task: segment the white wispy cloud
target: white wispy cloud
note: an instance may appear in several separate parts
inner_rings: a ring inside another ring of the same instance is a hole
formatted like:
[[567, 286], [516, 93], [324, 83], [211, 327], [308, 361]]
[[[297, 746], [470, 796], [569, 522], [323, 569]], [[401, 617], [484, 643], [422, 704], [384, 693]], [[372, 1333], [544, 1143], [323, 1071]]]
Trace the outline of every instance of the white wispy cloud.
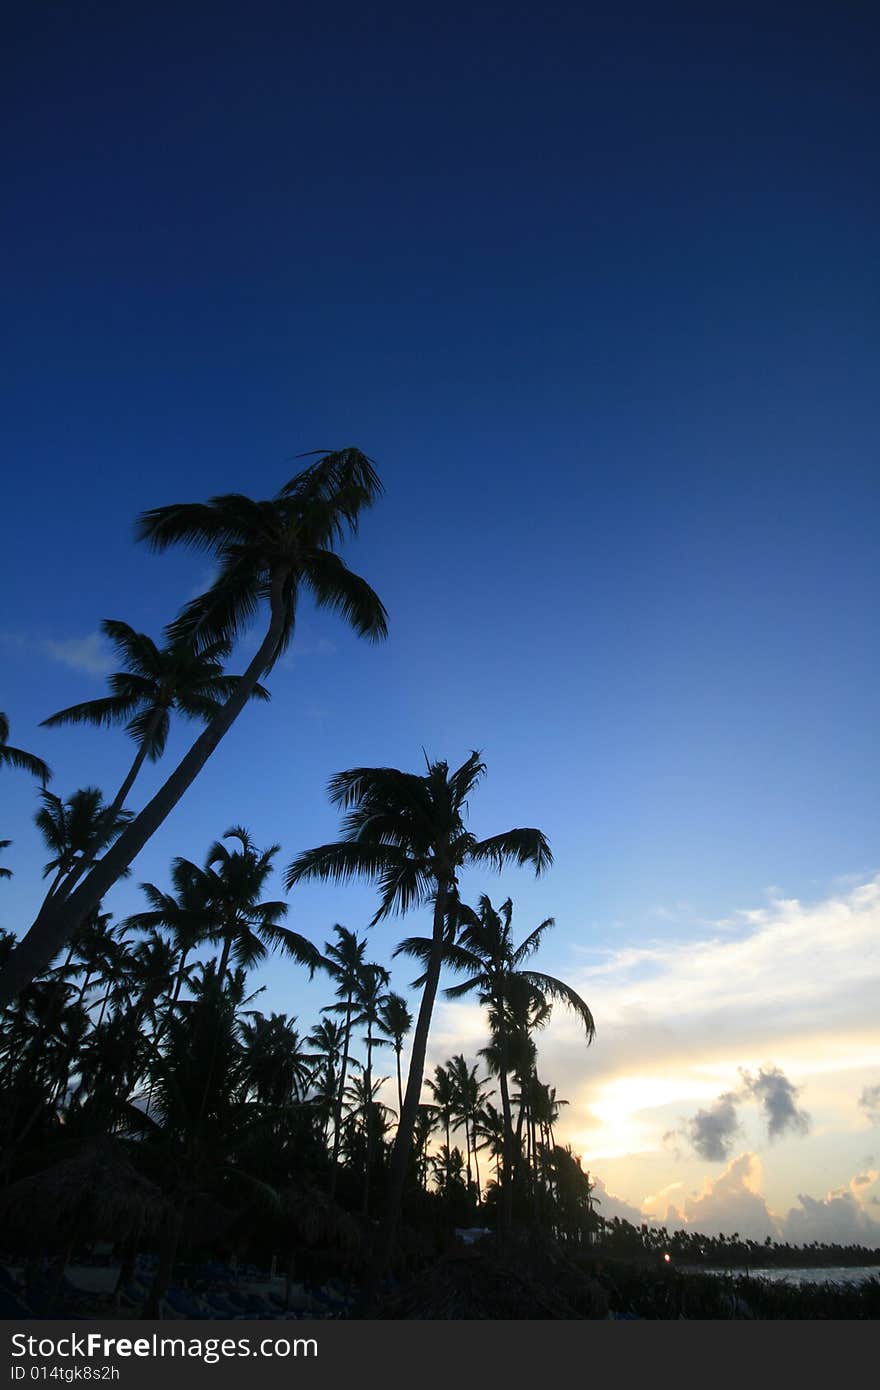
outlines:
[[[850, 1187], [818, 1197], [810, 1175], [833, 1162], [842, 1178], [864, 1162], [864, 1135], [880, 1114], [880, 1040], [876, 1025], [876, 1001], [880, 994], [880, 876], [809, 903], [779, 896], [708, 927], [698, 940], [658, 940], [594, 954], [585, 965], [583, 952], [572, 947], [576, 970], [556, 961], [552, 971], [568, 980], [589, 1003], [597, 1022], [597, 1038], [589, 1049], [577, 1024], [561, 1008], [538, 1037], [539, 1073], [569, 1102], [560, 1119], [559, 1142], [571, 1142], [591, 1171], [602, 1173], [623, 1204], [637, 1207], [646, 1191], [668, 1192], [681, 1217], [696, 1229], [715, 1229], [778, 1233], [828, 1229], [873, 1231], [850, 1206], [855, 1200], [868, 1222], [877, 1214], [876, 1189], [864, 1200]], [[429, 1059], [431, 1065], [462, 1049], [473, 1055], [486, 1039], [486, 1022], [476, 1005], [439, 1002]], [[761, 1159], [736, 1160], [734, 1147], [761, 1150], [776, 1208], [770, 1214], [760, 1188]], [[706, 1173], [705, 1163], [722, 1161], [727, 1165], [721, 1175]], [[671, 1190], [684, 1175], [685, 1185], [676, 1197]], [[683, 1135], [698, 1145], [670, 1142]]]
[[39, 644], [42, 652], [52, 660], [79, 672], [95, 676], [103, 676], [112, 671], [115, 664], [112, 656], [102, 635], [96, 631], [81, 638], [74, 638], [58, 641], [46, 639]]
[[757, 1050], [765, 1060], [775, 1040], [803, 1034], [806, 1040], [833, 1030], [876, 1038], [876, 1002], [880, 980], [880, 875], [842, 895], [808, 905], [793, 899], [777, 899], [764, 908], [743, 911], [736, 939], [713, 934], [696, 941], [659, 943], [611, 952], [570, 980], [592, 1007], [606, 1059], [646, 1058], [659, 1044], [689, 1061], [706, 1042], [712, 1053], [730, 1055], [747, 1064]]

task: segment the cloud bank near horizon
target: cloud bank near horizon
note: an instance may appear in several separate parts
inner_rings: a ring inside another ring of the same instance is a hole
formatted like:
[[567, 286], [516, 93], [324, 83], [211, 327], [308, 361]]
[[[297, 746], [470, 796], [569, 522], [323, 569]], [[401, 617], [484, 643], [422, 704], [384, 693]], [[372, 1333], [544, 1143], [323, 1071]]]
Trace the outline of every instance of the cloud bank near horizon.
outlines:
[[[672, 939], [589, 954], [594, 960], [572, 967], [556, 958], [552, 968], [584, 996], [597, 1020], [597, 1041], [586, 1051], [578, 1026], [561, 1011], [538, 1038], [539, 1073], [570, 1101], [559, 1126], [561, 1142], [570, 1141], [592, 1173], [625, 1156], [624, 1197], [601, 1188], [617, 1213], [637, 1220], [654, 1174], [663, 1168], [672, 1207], [692, 1229], [753, 1231], [793, 1240], [815, 1239], [880, 1244], [880, 1228], [868, 1208], [880, 1210], [875, 1189], [855, 1190], [849, 1181], [858, 1161], [852, 1149], [880, 1120], [880, 1042], [876, 1026], [876, 1000], [880, 995], [880, 879], [880, 875], [811, 904], [781, 897], [711, 925], [699, 940]], [[442, 1002], [439, 1007], [428, 1066], [465, 1047], [474, 1053], [486, 1040], [486, 1023], [475, 1006]], [[811, 1147], [822, 1143], [827, 1166], [829, 1134], [841, 1137], [837, 1162], [840, 1186], [819, 1198], [809, 1180]], [[771, 1214], [755, 1185], [761, 1162], [753, 1151], [763, 1135], [764, 1158], [779, 1212]], [[696, 1162], [727, 1163], [721, 1176], [694, 1178]], [[640, 1156], [644, 1154], [644, 1185], [637, 1187]], [[791, 1165], [791, 1140], [797, 1140], [798, 1166]], [[733, 1158], [737, 1143], [751, 1158]], [[679, 1135], [686, 1139], [685, 1152], [673, 1142]]]

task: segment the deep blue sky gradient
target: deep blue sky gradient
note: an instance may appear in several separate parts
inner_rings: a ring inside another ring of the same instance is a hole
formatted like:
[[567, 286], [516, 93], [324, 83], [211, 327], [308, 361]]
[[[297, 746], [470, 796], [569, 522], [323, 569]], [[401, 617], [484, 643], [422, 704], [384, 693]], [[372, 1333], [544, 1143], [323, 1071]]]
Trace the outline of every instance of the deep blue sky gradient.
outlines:
[[[37, 730], [40, 717], [103, 691], [101, 678], [49, 661], [42, 643], [83, 638], [111, 615], [157, 635], [206, 575], [198, 556], [153, 557], [132, 542], [132, 520], [142, 508], [234, 490], [269, 495], [294, 471], [297, 451], [356, 444], [376, 459], [388, 493], [345, 554], [385, 598], [392, 636], [382, 649], [360, 644], [328, 616], [302, 611], [303, 654], [272, 676], [273, 705], [248, 711], [107, 906], [134, 911], [140, 878], [162, 881], [173, 853], [195, 858], [233, 821], [284, 847], [278, 863], [336, 831], [323, 791], [331, 773], [360, 762], [419, 768], [422, 748], [455, 764], [480, 747], [490, 770], [472, 811], [478, 833], [534, 823], [549, 833], [557, 864], [541, 885], [520, 872], [468, 886], [514, 897], [522, 930], [551, 913], [559, 924], [543, 959], [562, 973], [586, 949], [705, 931], [699, 921], [760, 903], [769, 885], [808, 899], [840, 875], [877, 869], [878, 170], [877, 21], [869, 5], [449, 7], [217, 5], [20, 7], [5, 41], [3, 544], [2, 687], [14, 742], [41, 752], [55, 767], [54, 791], [119, 782], [129, 750], [121, 734]], [[13, 838], [0, 922], [20, 930], [37, 899], [33, 788], [21, 774], [4, 774], [2, 836]], [[314, 888], [292, 895], [290, 924], [323, 941], [335, 919], [363, 928], [375, 903], [371, 890]], [[309, 1010], [288, 967], [270, 1002]], [[375, 938], [380, 955], [403, 933], [394, 926]]]

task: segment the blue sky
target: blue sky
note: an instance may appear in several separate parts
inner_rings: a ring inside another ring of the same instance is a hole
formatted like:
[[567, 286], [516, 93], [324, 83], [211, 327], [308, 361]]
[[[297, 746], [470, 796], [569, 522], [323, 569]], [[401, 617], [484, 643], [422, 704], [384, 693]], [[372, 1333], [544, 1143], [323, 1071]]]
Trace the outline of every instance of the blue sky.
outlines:
[[[422, 748], [457, 765], [476, 746], [489, 765], [472, 817], [479, 833], [533, 823], [549, 834], [557, 864], [540, 884], [520, 873], [470, 886], [514, 899], [522, 928], [555, 914], [543, 963], [567, 976], [636, 949], [706, 942], [721, 923], [779, 901], [831, 902], [877, 874], [877, 512], [876, 23], [866, 9], [788, 6], [445, 7], [442, 16], [395, 8], [221, 5], [21, 12], [12, 20], [3, 99], [7, 124], [4, 457], [2, 692], [14, 742], [42, 753], [55, 769], [54, 791], [119, 783], [128, 749], [121, 734], [37, 730], [40, 717], [102, 692], [99, 620], [118, 616], [154, 635], [206, 578], [204, 560], [183, 554], [156, 558], [132, 543], [132, 520], [144, 508], [236, 489], [267, 496], [295, 471], [298, 451], [355, 444], [375, 458], [388, 492], [344, 554], [377, 588], [390, 611], [390, 641], [373, 649], [305, 607], [292, 659], [272, 676], [273, 705], [249, 710], [109, 904], [122, 916], [137, 905], [137, 880], [162, 881], [173, 853], [196, 858], [233, 821], [282, 846], [279, 864], [336, 831], [323, 790], [331, 773], [359, 762], [419, 767]], [[2, 837], [12, 839], [2, 921], [27, 926], [42, 861], [27, 778], [4, 776]], [[374, 901], [369, 889], [302, 888], [291, 899], [291, 924], [322, 941], [335, 920], [365, 927]], [[283, 966], [268, 974], [267, 1004], [311, 1015], [324, 998]], [[403, 933], [391, 925], [374, 936], [379, 956]], [[586, 1068], [601, 1068], [603, 1017]]]

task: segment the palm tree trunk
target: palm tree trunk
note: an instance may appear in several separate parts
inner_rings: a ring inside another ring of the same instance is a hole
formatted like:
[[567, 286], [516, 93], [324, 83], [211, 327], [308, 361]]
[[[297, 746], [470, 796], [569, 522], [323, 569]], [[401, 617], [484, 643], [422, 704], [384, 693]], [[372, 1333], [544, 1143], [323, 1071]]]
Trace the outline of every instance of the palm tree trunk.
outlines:
[[371, 1269], [371, 1283], [375, 1286], [387, 1267], [395, 1240], [412, 1141], [413, 1132], [421, 1094], [430, 1024], [442, 966], [448, 885], [442, 879], [438, 884], [435, 901], [431, 953], [425, 974], [425, 982], [414, 1035], [405, 1096], [389, 1167], [382, 1226]]
[[344, 1095], [344, 1088], [349, 1056], [353, 995], [350, 989], [346, 1001], [345, 1038], [339, 1083], [335, 1106], [334, 1121], [334, 1137], [329, 1194], [332, 1200], [335, 1196], [338, 1158], [341, 1140], [342, 1114]]
[[370, 1178], [373, 1144], [372, 1085], [372, 1022], [368, 1019], [367, 1048], [367, 1061], [364, 1079], [365, 1085], [364, 1093], [365, 1099], [365, 1171], [362, 1212], [366, 1218], [369, 1212]]
[[474, 1115], [472, 1120], [473, 1150], [476, 1184], [476, 1197], [478, 1209], [481, 1205], [481, 1187], [477, 1147], [478, 1141], [476, 1115]]
[[502, 1236], [509, 1234], [512, 1224], [513, 1182], [514, 1178], [514, 1138], [511, 1106], [508, 1081], [509, 1047], [506, 1023], [503, 1013], [503, 999], [499, 1011], [499, 1081], [504, 1125], [503, 1146], [503, 1183], [499, 1225]]
[[142, 1311], [142, 1318], [156, 1319], [160, 1317], [160, 1306], [170, 1284], [183, 1224], [184, 1212], [184, 1201], [170, 1214], [165, 1232], [160, 1247], [158, 1266]]
[[223, 980], [227, 971], [233, 940], [231, 933], [227, 933], [225, 937], [217, 974], [218, 985], [222, 988]]
[[397, 1076], [398, 1098], [399, 1103], [398, 1112], [398, 1122], [402, 1114], [403, 1104], [401, 1069], [401, 1049], [399, 1046], [396, 1050], [396, 1062]]
[[114, 884], [181, 799], [246, 704], [261, 676], [269, 669], [276, 655], [284, 624], [283, 592], [284, 574], [273, 575], [271, 593], [271, 617], [266, 636], [230, 698], [196, 740], [167, 781], [115, 841], [99, 864], [94, 865], [84, 881], [62, 903], [47, 902], [10, 958], [0, 977], [0, 1007], [8, 1003], [48, 965], [70, 936]]
[[[113, 801], [102, 814], [96, 832], [105, 825], [112, 827], [119, 813], [123, 809], [125, 801], [146, 757], [149, 740], [159, 720], [160, 712], [156, 711], [130, 768]], [[98, 851], [96, 846], [92, 851], [84, 855], [71, 871], [60, 886], [56, 882], [50, 891], [50, 896], [68, 897], [86, 869], [93, 863]]]

